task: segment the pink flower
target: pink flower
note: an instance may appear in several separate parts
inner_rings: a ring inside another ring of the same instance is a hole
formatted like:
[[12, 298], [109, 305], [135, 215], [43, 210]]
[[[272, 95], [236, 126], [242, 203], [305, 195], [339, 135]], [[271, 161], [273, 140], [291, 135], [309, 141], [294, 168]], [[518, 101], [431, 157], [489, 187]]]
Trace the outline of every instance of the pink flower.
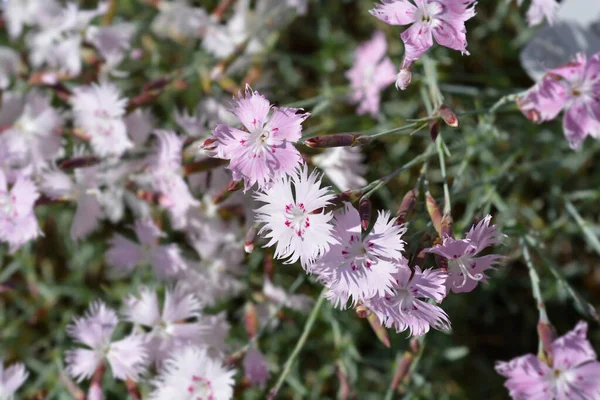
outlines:
[[264, 234], [269, 241], [265, 247], [276, 245], [275, 257], [279, 259], [286, 259], [286, 263], [293, 263], [299, 260], [306, 270], [318, 258], [329, 251], [330, 245], [336, 242], [332, 235], [333, 228], [330, 222], [333, 217], [331, 213], [319, 212], [315, 211], [325, 208], [333, 197], [328, 188], [321, 188], [321, 179], [314, 170], [309, 176], [306, 164], [293, 175], [280, 177], [270, 188], [256, 194], [255, 199], [265, 204], [256, 210], [256, 221], [264, 225], [258, 234]]
[[4, 400], [10, 400], [14, 399], [14, 394], [27, 379], [29, 374], [22, 363], [16, 363], [5, 369], [3, 364], [3, 360], [0, 358], [0, 398]]
[[382, 295], [376, 295], [363, 303], [378, 317], [382, 325], [388, 328], [394, 326], [399, 333], [409, 329], [410, 335], [423, 335], [429, 331], [431, 326], [437, 329], [449, 329], [450, 325], [447, 314], [438, 306], [428, 303], [427, 300], [433, 300], [438, 303], [442, 301], [446, 294], [445, 282], [448, 274], [440, 270], [427, 269], [423, 271], [416, 265], [413, 275], [410, 268], [402, 265], [393, 276], [392, 290]]
[[239, 181], [243, 179], [246, 191], [254, 185], [258, 184], [259, 189], [266, 189], [268, 184], [284, 175], [293, 174], [295, 170], [302, 161], [300, 154], [293, 144], [301, 138], [303, 121], [308, 118], [309, 113], [302, 113], [300, 109], [272, 107], [268, 100], [247, 85], [245, 93], [239, 92], [238, 99], [234, 99], [232, 112], [243, 125], [242, 130], [226, 125], [218, 125], [213, 132], [212, 140], [217, 140], [214, 144], [217, 157], [230, 160], [228, 168], [232, 171], [234, 180]]
[[408, 0], [381, 0], [383, 4], [376, 4], [374, 9], [369, 12], [377, 18], [391, 25], [412, 25], [402, 33], [401, 37], [405, 45], [405, 54], [402, 69], [409, 68], [412, 63], [423, 55], [427, 50], [433, 46], [433, 37], [441, 45], [456, 50], [468, 55], [465, 22], [475, 16], [476, 0], [413, 0], [415, 4]]
[[547, 400], [588, 400], [600, 398], [600, 363], [596, 361], [597, 356], [587, 338], [587, 323], [580, 321], [572, 331], [554, 341], [552, 345], [553, 365], [549, 366], [531, 353], [506, 362], [497, 362], [496, 371], [507, 378], [505, 385], [513, 399], [518, 400], [542, 399]]
[[367, 180], [363, 177], [367, 169], [363, 162], [364, 157], [361, 153], [359, 148], [355, 147], [338, 147], [327, 149], [322, 153], [312, 157], [314, 165], [322, 169], [325, 175], [335, 186], [342, 191], [361, 188], [367, 184]]
[[406, 230], [403, 226], [394, 225], [395, 219], [391, 218], [389, 212], [379, 212], [374, 228], [362, 239], [361, 220], [358, 212], [350, 203], [346, 203], [344, 209], [336, 213], [334, 223], [334, 237], [337, 241], [325, 255], [314, 263], [310, 271], [316, 274], [319, 278], [329, 289], [329, 299], [337, 306], [344, 308], [349, 300], [355, 303], [377, 295], [382, 296], [391, 291], [395, 281], [394, 275], [402, 266], [406, 266], [406, 261], [403, 256], [404, 242], [400, 239]]
[[35, 202], [39, 196], [36, 186], [30, 179], [23, 177], [19, 177], [9, 190], [4, 170], [0, 169], [0, 241], [9, 243], [9, 250], [12, 254], [25, 243], [38, 237], [41, 233], [34, 211]]
[[455, 293], [468, 292], [472, 291], [477, 286], [479, 282], [487, 282], [487, 277], [484, 272], [494, 267], [503, 256], [494, 254], [477, 257], [475, 256], [489, 246], [498, 244], [503, 236], [497, 229], [496, 225], [489, 226], [492, 217], [488, 215], [468, 232], [465, 239], [461, 240], [457, 240], [448, 236], [443, 239], [443, 244], [427, 249], [428, 252], [440, 255], [448, 260], [448, 278], [446, 282], [447, 288]]
[[270, 375], [266, 358], [257, 348], [251, 347], [246, 353], [243, 362], [244, 374], [253, 386], [258, 386], [264, 388], [268, 380]]
[[383, 32], [378, 31], [373, 34], [372, 39], [361, 44], [354, 54], [354, 66], [345, 75], [350, 81], [352, 89], [351, 101], [358, 104], [357, 114], [362, 115], [369, 112], [374, 118], [378, 115], [380, 108], [380, 92], [395, 81], [396, 69], [390, 58], [385, 56], [387, 48], [387, 41]]
[[[529, 8], [527, 12], [527, 18], [529, 26], [537, 25], [542, 23], [545, 18], [549, 24], [553, 24], [555, 20], [559, 4], [556, 0], [532, 0]], [[517, 0], [517, 3], [520, 7], [523, 3], [523, 0]]]
[[133, 334], [119, 341], [111, 341], [114, 331], [119, 321], [116, 313], [102, 302], [98, 301], [91, 304], [88, 314], [81, 318], [75, 318], [73, 324], [68, 327], [67, 332], [74, 340], [90, 348], [89, 349], [79, 348], [66, 352], [67, 373], [81, 381], [91, 377], [99, 365], [107, 360], [116, 379], [124, 380], [128, 378], [137, 381], [145, 369], [148, 359], [143, 336]]
[[596, 54], [588, 60], [584, 53], [578, 53], [570, 63], [548, 71], [542, 80], [522, 95], [517, 102], [523, 114], [532, 121], [538, 123], [554, 119], [563, 109], [567, 110], [563, 119], [563, 130], [571, 148], [578, 149], [588, 135], [600, 140], [600, 53]]
[[110, 248], [105, 255], [107, 264], [113, 267], [112, 275], [119, 276], [130, 273], [137, 266], [141, 264], [151, 264], [155, 273], [158, 277], [163, 279], [174, 276], [183, 270], [187, 268], [186, 264], [181, 255], [179, 248], [175, 244], [159, 245], [158, 240], [166, 235], [149, 219], [135, 221], [134, 230], [138, 239], [139, 244], [119, 234], [115, 234], [110, 241]]

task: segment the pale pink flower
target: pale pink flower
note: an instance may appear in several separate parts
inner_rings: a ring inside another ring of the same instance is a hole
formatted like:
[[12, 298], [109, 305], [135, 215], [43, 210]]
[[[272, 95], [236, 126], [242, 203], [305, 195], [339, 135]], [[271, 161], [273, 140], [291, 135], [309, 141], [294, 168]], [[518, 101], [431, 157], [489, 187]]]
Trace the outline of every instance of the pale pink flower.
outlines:
[[432, 47], [434, 38], [441, 45], [461, 52], [468, 55], [465, 22], [475, 16], [476, 0], [413, 0], [415, 4], [408, 0], [381, 0], [383, 4], [376, 4], [374, 9], [369, 12], [377, 18], [391, 25], [412, 25], [401, 34], [405, 47], [405, 53], [402, 70], [409, 68], [412, 63], [423, 55], [428, 49]]
[[472, 226], [465, 239], [461, 240], [457, 240], [451, 237], [447, 236], [443, 238], [443, 244], [425, 250], [443, 257], [448, 260], [448, 278], [446, 282], [447, 289], [455, 293], [468, 292], [472, 291], [477, 286], [479, 282], [487, 282], [486, 270], [491, 269], [502, 259], [502, 256], [495, 254], [475, 257], [487, 247], [500, 243], [500, 240], [504, 235], [497, 231], [497, 225], [490, 226], [491, 216], [488, 215], [476, 225]]
[[0, 46], [0, 89], [5, 90], [9, 87], [12, 79], [19, 71], [21, 63], [19, 55], [15, 50], [9, 47]]
[[150, 136], [156, 125], [156, 120], [150, 109], [144, 109], [138, 108], [123, 119], [126, 127], [128, 136], [130, 137], [136, 148], [142, 148], [145, 144]]
[[315, 262], [310, 271], [316, 274], [329, 290], [328, 297], [336, 306], [345, 308], [350, 299], [353, 304], [377, 295], [382, 296], [391, 291], [395, 281], [394, 274], [408, 263], [403, 255], [404, 242], [401, 238], [406, 231], [404, 226], [395, 225], [395, 219], [390, 217], [390, 212], [379, 212], [372, 230], [363, 239], [360, 214], [350, 203], [346, 203], [343, 209], [338, 211], [335, 215], [334, 224], [334, 237], [337, 241], [324, 256]]
[[395, 81], [396, 69], [390, 58], [386, 56], [387, 46], [386, 38], [384, 33], [380, 31], [376, 31], [370, 40], [362, 43], [354, 53], [354, 65], [345, 75], [350, 81], [352, 92], [350, 97], [353, 102], [358, 104], [357, 114], [362, 115], [368, 113], [375, 117], [379, 114], [381, 91], [386, 88]]
[[300, 154], [293, 144], [301, 138], [302, 132], [302, 122], [310, 115], [299, 109], [272, 107], [268, 100], [248, 86], [245, 92], [239, 91], [238, 99], [234, 99], [232, 112], [242, 124], [244, 130], [221, 124], [217, 126], [213, 132], [214, 146], [217, 157], [230, 160], [229, 168], [233, 173], [233, 179], [237, 181], [244, 180], [245, 192], [257, 183], [260, 190], [264, 189], [273, 181], [284, 175], [292, 174], [302, 161]]
[[82, 129], [84, 133], [90, 137], [90, 142], [93, 152], [100, 157], [105, 157], [111, 155], [121, 156], [127, 150], [132, 148], [133, 144], [127, 135], [125, 124], [123, 120], [127, 99], [121, 97], [120, 91], [115, 85], [108, 83], [103, 83], [75, 88], [71, 102], [74, 113], [76, 126]]
[[281, 306], [300, 312], [305, 312], [310, 309], [314, 302], [313, 298], [309, 296], [301, 294], [291, 294], [282, 288], [283, 287], [275, 286], [266, 276], [263, 286], [263, 294], [272, 307], [272, 311], [277, 310]]
[[173, 352], [172, 357], [166, 360], [157, 378], [151, 382], [155, 388], [148, 398], [152, 400], [197, 399], [228, 400], [233, 399], [233, 389], [235, 370], [230, 370], [223, 366], [222, 362], [211, 357], [205, 347], [185, 346], [177, 349]]
[[128, 23], [119, 23], [114, 25], [100, 27], [92, 26], [87, 29], [86, 34], [86, 41], [92, 44], [103, 58], [105, 62], [101, 69], [105, 70], [111, 70], [124, 60], [131, 46], [131, 42], [135, 34], [136, 30], [135, 25]]
[[206, 12], [203, 8], [192, 7], [187, 0], [178, 0], [176, 1], [161, 1], [159, 4], [159, 13], [152, 22], [151, 28], [154, 33], [163, 38], [170, 38], [177, 41], [181, 41], [187, 38], [200, 38], [209, 22], [209, 18]]
[[[532, 0], [529, 8], [527, 12], [527, 18], [529, 26], [539, 25], [546, 19], [549, 24], [553, 24], [556, 18], [557, 12], [559, 7], [559, 3], [555, 0]], [[517, 0], [517, 3], [520, 7], [523, 3], [523, 0]]]
[[13, 400], [15, 392], [21, 387], [28, 377], [29, 374], [22, 363], [16, 363], [5, 369], [4, 364], [2, 359], [0, 359], [0, 399], [5, 400]]
[[3, 17], [6, 22], [8, 32], [12, 40], [17, 38], [22, 34], [24, 27], [28, 26], [30, 27], [35, 26], [60, 12], [60, 4], [55, 0], [6, 0], [0, 3], [0, 8], [3, 14]]
[[243, 361], [244, 374], [246, 379], [254, 386], [258, 386], [264, 388], [270, 376], [267, 360], [257, 347], [250, 347], [247, 351]]
[[410, 335], [422, 336], [429, 331], [431, 327], [438, 329], [449, 329], [450, 325], [447, 314], [437, 305], [429, 303], [428, 300], [433, 300], [438, 303], [442, 301], [446, 294], [445, 282], [448, 274], [440, 270], [427, 269], [422, 271], [417, 265], [413, 271], [405, 266], [401, 266], [393, 276], [394, 280], [392, 290], [382, 295], [377, 295], [365, 301], [364, 305], [370, 309], [378, 318], [383, 326], [389, 328], [394, 326], [397, 332], [409, 331]]
[[495, 371], [507, 378], [504, 386], [509, 390], [510, 396], [515, 400], [590, 400], [600, 398], [600, 364], [597, 360], [596, 354], [587, 338], [587, 323], [581, 320], [572, 331], [552, 342], [553, 365], [549, 366], [532, 354], [521, 356], [507, 362], [497, 362]]
[[148, 172], [152, 189], [161, 195], [160, 204], [168, 210], [172, 224], [175, 229], [182, 229], [187, 225], [186, 216], [190, 207], [199, 205], [199, 201], [193, 197], [186, 182], [183, 177], [182, 172], [182, 157], [183, 139], [170, 131], [159, 130], [155, 132], [157, 139], [153, 155], [149, 158]]
[[130, 379], [137, 381], [145, 370], [148, 358], [143, 336], [132, 334], [119, 341], [112, 341], [112, 337], [119, 320], [116, 313], [102, 302], [98, 301], [91, 304], [89, 311], [82, 318], [75, 318], [73, 323], [67, 329], [68, 334], [77, 342], [90, 348], [79, 348], [66, 352], [67, 372], [79, 381], [90, 378], [98, 367], [106, 360], [110, 365], [114, 378], [122, 380]]
[[160, 245], [158, 240], [166, 235], [149, 219], [135, 221], [134, 229], [138, 242], [133, 241], [120, 234], [115, 234], [110, 240], [110, 247], [105, 255], [106, 261], [109, 266], [113, 267], [111, 273], [114, 276], [121, 276], [125, 274], [129, 274], [136, 266], [143, 264], [151, 264], [156, 275], [160, 278], [164, 279], [175, 276], [181, 271], [187, 268], [186, 264], [177, 245], [173, 244]]
[[287, 263], [293, 263], [299, 260], [305, 269], [309, 269], [311, 264], [318, 258], [329, 251], [331, 245], [337, 243], [333, 237], [332, 214], [323, 211], [315, 212], [328, 206], [333, 197], [328, 188], [321, 188], [321, 179], [315, 171], [308, 175], [308, 167], [305, 165], [291, 176], [287, 175], [280, 178], [268, 189], [258, 193], [254, 196], [257, 201], [265, 204], [256, 210], [256, 219], [258, 223], [264, 224], [259, 233], [269, 240], [265, 247], [276, 246], [274, 256], [279, 259], [285, 259]]
[[199, 341], [204, 333], [209, 332], [209, 327], [202, 323], [200, 319], [202, 304], [193, 294], [184, 292], [182, 286], [177, 286], [172, 290], [166, 289], [164, 304], [161, 310], [156, 292], [147, 288], [140, 289], [138, 296], [130, 296], [125, 299], [125, 308], [124, 313], [126, 320], [142, 326], [149, 330], [146, 336], [149, 354], [150, 358], [158, 363], [163, 362], [176, 347]]
[[367, 169], [363, 162], [364, 157], [358, 147], [338, 147], [327, 149], [322, 153], [312, 157], [313, 164], [323, 170], [325, 175], [336, 187], [342, 191], [361, 188], [367, 184], [367, 180], [363, 177]]
[[588, 135], [600, 140], [600, 52], [588, 59], [584, 53], [578, 53], [570, 63], [550, 70], [546, 74], [541, 81], [519, 97], [517, 103], [525, 116], [534, 122], [539, 123], [554, 119], [564, 108], [566, 112], [563, 119], [563, 130], [571, 148], [578, 149]]
[[41, 233], [34, 211], [35, 202], [39, 196], [38, 190], [35, 185], [30, 179], [23, 177], [18, 177], [10, 189], [3, 170], [0, 168], [0, 241], [9, 243], [9, 253], [14, 253], [25, 243], [38, 237]]

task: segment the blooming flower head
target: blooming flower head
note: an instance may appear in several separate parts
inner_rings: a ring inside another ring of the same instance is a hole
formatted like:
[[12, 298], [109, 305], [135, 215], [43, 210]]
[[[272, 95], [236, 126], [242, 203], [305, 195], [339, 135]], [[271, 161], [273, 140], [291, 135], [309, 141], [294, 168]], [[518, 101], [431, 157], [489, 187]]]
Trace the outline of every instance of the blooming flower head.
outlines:
[[[164, 305], [161, 312], [156, 292], [147, 288], [142, 288], [137, 296], [131, 296], [126, 299], [124, 313], [127, 320], [144, 327], [150, 330], [147, 336], [150, 357], [159, 362], [167, 358], [171, 351], [176, 347], [198, 339], [206, 329], [198, 320], [201, 308], [201, 303], [193, 294], [184, 292], [181, 286], [177, 286], [172, 290], [166, 290]], [[195, 322], [185, 322], [193, 318]]]
[[497, 362], [495, 371], [507, 378], [505, 385], [513, 399], [518, 400], [542, 399], [547, 400], [588, 400], [600, 398], [600, 364], [597, 360], [596, 354], [587, 338], [587, 323], [580, 321], [572, 331], [557, 339], [552, 344], [553, 364], [550, 366], [531, 354], [524, 355], [507, 362]]
[[331, 213], [317, 212], [327, 206], [333, 197], [329, 192], [329, 188], [321, 188], [321, 180], [315, 171], [308, 175], [308, 167], [305, 165], [291, 176], [284, 176], [275, 181], [270, 188], [256, 194], [255, 199], [265, 204], [256, 210], [256, 222], [264, 224], [259, 233], [264, 235], [269, 241], [265, 247], [275, 246], [275, 257], [279, 259], [286, 259], [286, 263], [293, 263], [299, 260], [306, 270], [316, 259], [329, 251], [331, 245], [337, 242], [332, 235], [333, 227], [330, 222], [333, 217]]
[[58, 2], [54, 0], [6, 0], [0, 4], [7, 27], [8, 32], [11, 38], [15, 39], [21, 35], [25, 26], [33, 26], [60, 12], [60, 6]]
[[119, 341], [112, 341], [113, 333], [119, 321], [116, 313], [102, 302], [98, 301], [91, 304], [89, 311], [84, 317], [74, 319], [73, 324], [69, 326], [67, 331], [72, 338], [81, 344], [86, 345], [89, 349], [79, 348], [66, 352], [67, 372], [79, 381], [90, 378], [98, 367], [106, 360], [110, 365], [114, 378], [122, 380], [130, 379], [137, 381], [145, 369], [148, 358], [143, 336], [139, 335], [131, 335]]
[[180, 250], [175, 244], [159, 245], [158, 240], [166, 235], [149, 219], [145, 219], [136, 221], [134, 228], [139, 244], [119, 234], [115, 234], [110, 241], [110, 247], [105, 256], [108, 264], [114, 268], [112, 272], [114, 276], [119, 276], [130, 273], [135, 267], [141, 264], [151, 264], [156, 275], [161, 278], [173, 277], [181, 271], [187, 268], [184, 260], [181, 255]]
[[119, 156], [134, 146], [128, 137], [125, 124], [123, 120], [127, 99], [122, 98], [117, 87], [109, 83], [102, 83], [76, 88], [71, 102], [73, 106], [76, 125], [82, 129], [90, 138], [90, 142], [93, 152], [102, 158], [111, 155]]
[[437, 329], [448, 329], [450, 325], [447, 314], [438, 306], [427, 302], [427, 300], [433, 300], [439, 303], [443, 300], [446, 294], [445, 282], [448, 274], [440, 270], [427, 269], [423, 271], [416, 265], [413, 275], [410, 268], [403, 266], [393, 276], [394, 280], [392, 290], [381, 296], [377, 295], [369, 299], [364, 303], [378, 318], [382, 324], [388, 328], [394, 326], [397, 332], [409, 330], [410, 335], [422, 336], [429, 331], [431, 326]]
[[165, 38], [170, 38], [177, 41], [181, 41], [187, 38], [200, 38], [208, 23], [208, 16], [204, 9], [190, 6], [187, 1], [161, 1], [159, 4], [159, 13], [154, 20], [151, 27], [154, 32], [159, 36]]
[[354, 303], [367, 299], [377, 294], [381, 296], [390, 291], [395, 281], [394, 276], [402, 266], [406, 266], [406, 261], [402, 253], [404, 249], [404, 241], [400, 240], [406, 229], [402, 226], [395, 225], [395, 219], [390, 217], [389, 212], [379, 212], [373, 229], [362, 239], [361, 220], [358, 212], [350, 203], [346, 203], [343, 210], [337, 212], [334, 221], [334, 236], [337, 241], [323, 257], [316, 261], [311, 270], [329, 289], [329, 299], [337, 306], [345, 307], [349, 299]]
[[376, 4], [375, 9], [371, 10], [371, 14], [390, 25], [412, 25], [401, 34], [405, 47], [405, 54], [402, 69], [408, 69], [412, 63], [423, 55], [427, 50], [433, 46], [433, 37], [441, 45], [456, 50], [468, 55], [465, 22], [475, 16], [476, 0], [414, 0], [414, 4], [409, 0], [381, 0], [383, 4]]
[[9, 243], [9, 250], [12, 254], [20, 247], [27, 242], [38, 237], [41, 233], [34, 211], [35, 202], [39, 196], [36, 186], [30, 179], [23, 177], [19, 177], [9, 190], [4, 172], [0, 168], [0, 241]]
[[239, 181], [243, 179], [246, 191], [257, 183], [260, 190], [264, 189], [273, 181], [284, 175], [292, 174], [301, 162], [300, 154], [293, 144], [301, 138], [302, 122], [310, 115], [295, 108], [284, 108], [272, 107], [268, 100], [248, 86], [245, 93], [239, 92], [238, 99], [234, 100], [232, 112], [244, 126], [240, 129], [221, 124], [217, 126], [213, 132], [214, 145], [217, 157], [230, 160], [228, 168], [232, 171], [234, 180]]
[[0, 358], [0, 399], [5, 400], [12, 400], [16, 391], [26, 380], [29, 374], [22, 363], [16, 363], [5, 369], [3, 364], [3, 360]]
[[205, 347], [186, 346], [176, 349], [171, 357], [165, 362], [159, 376], [152, 382], [155, 389], [150, 395], [149, 400], [171, 400], [175, 399], [188, 400], [230, 400], [233, 396], [233, 388], [235, 371], [226, 369], [221, 362], [210, 357]]
[[[549, 24], [553, 24], [555, 20], [559, 4], [556, 0], [532, 0], [529, 8], [527, 12], [527, 18], [529, 26], [539, 25], [546, 19]], [[523, 3], [523, 0], [517, 0], [517, 3], [520, 7]]]
[[366, 180], [363, 176], [366, 172], [366, 166], [362, 163], [364, 158], [358, 147], [338, 147], [326, 149], [323, 153], [313, 156], [312, 160], [316, 166], [322, 169], [326, 177], [328, 178], [342, 191], [361, 188], [367, 184]]
[[539, 123], [554, 119], [564, 109], [566, 110], [563, 120], [563, 130], [571, 148], [578, 149], [588, 135], [600, 140], [600, 52], [588, 59], [584, 53], [578, 53], [570, 63], [548, 71], [542, 80], [522, 95], [517, 102], [521, 111], [526, 117], [534, 122]]
[[492, 216], [488, 215], [476, 225], [472, 226], [471, 230], [466, 234], [466, 238], [462, 240], [457, 240], [448, 236], [443, 239], [443, 244], [425, 250], [441, 256], [448, 260], [448, 278], [446, 282], [447, 288], [455, 293], [468, 292], [472, 291], [477, 286], [479, 282], [487, 282], [487, 277], [485, 271], [492, 268], [498, 263], [502, 256], [494, 254], [476, 257], [476, 255], [482, 251], [487, 247], [500, 243], [500, 239], [504, 236], [497, 229], [496, 225], [489, 226]]
[[270, 375], [266, 358], [257, 348], [251, 347], [246, 353], [243, 362], [244, 373], [246, 378], [248, 379], [253, 386], [258, 386], [264, 388]]
[[396, 69], [390, 58], [385, 55], [387, 48], [387, 43], [384, 32], [378, 31], [373, 34], [372, 39], [361, 44], [354, 54], [354, 66], [345, 75], [350, 81], [352, 89], [351, 100], [359, 105], [357, 112], [360, 116], [369, 112], [374, 118], [378, 115], [380, 107], [380, 92], [395, 81]]

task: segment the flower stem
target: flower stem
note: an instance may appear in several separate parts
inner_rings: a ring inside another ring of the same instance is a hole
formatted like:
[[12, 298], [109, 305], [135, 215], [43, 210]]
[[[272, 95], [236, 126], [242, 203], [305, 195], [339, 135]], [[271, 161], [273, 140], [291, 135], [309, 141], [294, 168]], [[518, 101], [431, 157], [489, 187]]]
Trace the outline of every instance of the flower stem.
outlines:
[[534, 266], [531, 257], [529, 250], [524, 238], [520, 238], [519, 241], [521, 247], [523, 251], [523, 256], [526, 264], [529, 270], [530, 279], [532, 284], [532, 290], [533, 296], [537, 303], [537, 307], [539, 311], [539, 318], [540, 322], [549, 323], [549, 321], [541, 292], [540, 285], [540, 279]]
[[327, 289], [323, 289], [309, 316], [304, 328], [303, 332], [294, 349], [284, 365], [283, 371], [279, 377], [276, 384], [268, 393], [267, 400], [274, 400], [286, 379], [290, 371], [292, 366], [305, 344], [319, 313], [320, 310], [324, 302], [325, 297], [324, 296]]
[[451, 212], [451, 201], [450, 192], [448, 184], [447, 174], [446, 169], [445, 156], [443, 148], [443, 139], [441, 135], [436, 139], [436, 147], [440, 164], [440, 168], [443, 182], [444, 198], [444, 205], [443, 214], [446, 215]]

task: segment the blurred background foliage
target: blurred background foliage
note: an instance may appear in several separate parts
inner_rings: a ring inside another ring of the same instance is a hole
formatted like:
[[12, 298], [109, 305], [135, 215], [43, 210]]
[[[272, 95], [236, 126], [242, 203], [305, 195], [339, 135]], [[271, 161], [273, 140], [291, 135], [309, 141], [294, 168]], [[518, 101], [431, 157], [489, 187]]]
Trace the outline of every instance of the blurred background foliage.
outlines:
[[[490, 283], [466, 294], [448, 296], [442, 305], [452, 320], [452, 332], [431, 331], [422, 341], [420, 355], [396, 399], [507, 399], [502, 378], [494, 372], [494, 362], [537, 351], [537, 311], [518, 238], [527, 238], [551, 320], [561, 335], [584, 317], [591, 323], [590, 338], [595, 345], [600, 344], [600, 330], [590, 311], [600, 300], [600, 207], [600, 142], [587, 140], [579, 152], [570, 151], [559, 121], [538, 126], [527, 121], [511, 103], [504, 106], [494, 115], [471, 111], [487, 109], [504, 95], [519, 92], [533, 83], [520, 66], [519, 51], [535, 31], [526, 26], [522, 9], [502, 0], [479, 2], [476, 17], [467, 23], [470, 57], [437, 46], [428, 54], [436, 63], [440, 88], [448, 105], [459, 115], [460, 128], [441, 127], [441, 134], [452, 154], [447, 158], [456, 234], [460, 237], [476, 219], [490, 212], [508, 238], [496, 251], [507, 256], [506, 265], [491, 273]], [[160, 127], [174, 128], [173, 111], [184, 107], [191, 110], [207, 94], [227, 99], [248, 80], [277, 105], [302, 105], [313, 114], [305, 123], [305, 135], [347, 132], [379, 132], [407, 124], [407, 119], [427, 117], [423, 64], [416, 64], [412, 85], [403, 93], [391, 87], [384, 93], [382, 112], [376, 119], [357, 115], [345, 99], [347, 83], [344, 73], [352, 66], [352, 51], [376, 29], [384, 30], [389, 42], [388, 53], [399, 66], [403, 51], [399, 28], [383, 24], [368, 14], [373, 0], [311, 1], [308, 14], [270, 32], [266, 53], [254, 56], [218, 83], [207, 78], [217, 61], [201, 49], [197, 40], [176, 42], [155, 37], [148, 28], [157, 10], [140, 0], [117, 0], [114, 21], [134, 21], [139, 29], [133, 46], [144, 50], [143, 59], [126, 61], [119, 69], [130, 72], [127, 78], [115, 79], [128, 97], [136, 96], [144, 83], [175, 72], [181, 75], [151, 106]], [[64, 351], [73, 345], [64, 328], [79, 314], [97, 297], [116, 307], [140, 285], [154, 282], [147, 270], [139, 270], [133, 277], [117, 281], [106, 280], [103, 255], [111, 232], [124, 230], [107, 222], [87, 240], [74, 243], [68, 233], [74, 207], [68, 204], [38, 206], [37, 212], [45, 236], [11, 256], [0, 247], [0, 280], [5, 287], [0, 294], [0, 346], [6, 361], [22, 360], [32, 373], [20, 396], [29, 399], [70, 399], [60, 379]], [[287, 381], [280, 399], [342, 399], [345, 384], [357, 400], [383, 399], [400, 358], [411, 345], [405, 334], [390, 332], [391, 348], [384, 347], [367, 322], [351, 311], [337, 311], [326, 303]], [[427, 129], [412, 135], [388, 135], [362, 148], [367, 160], [369, 181], [382, 177], [425, 151], [431, 142]], [[271, 365], [271, 385], [301, 334], [307, 316], [285, 310], [278, 328], [262, 337], [260, 344]], [[240, 297], [212, 311], [226, 310], [233, 328], [229, 340], [233, 350], [245, 343], [242, 308], [262, 288], [264, 252], [258, 248], [248, 259], [247, 288]], [[374, 209], [396, 210], [404, 194], [417, 184], [421, 163], [399, 175], [373, 197]], [[428, 246], [423, 234], [433, 233], [421, 195], [406, 238], [410, 252]], [[303, 271], [299, 266], [275, 264], [275, 283], [288, 288]], [[436, 156], [430, 158], [428, 176], [431, 193], [443, 203], [442, 180]], [[106, 399], [126, 399], [124, 385], [105, 379]], [[263, 399], [266, 392], [237, 385], [236, 399]], [[307, 279], [298, 290], [316, 299], [321, 287]], [[211, 11], [217, 1], [192, 1]], [[84, 1], [84, 6], [94, 7], [95, 1]], [[1, 42], [8, 44], [5, 32]]]

